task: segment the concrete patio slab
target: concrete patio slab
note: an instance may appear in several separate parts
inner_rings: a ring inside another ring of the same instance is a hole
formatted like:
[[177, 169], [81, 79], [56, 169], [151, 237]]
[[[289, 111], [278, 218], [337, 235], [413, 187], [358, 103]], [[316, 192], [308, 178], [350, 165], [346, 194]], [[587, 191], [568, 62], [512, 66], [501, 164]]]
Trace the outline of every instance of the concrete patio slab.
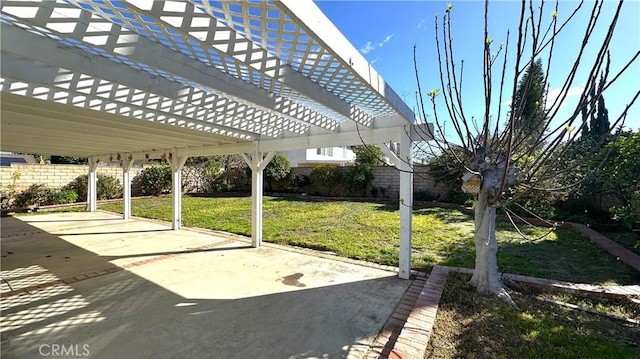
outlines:
[[[133, 220], [124, 221], [113, 215], [99, 212], [52, 214], [2, 219], [2, 268], [3, 284], [2, 317], [1, 333], [3, 358], [33, 358], [58, 355], [64, 357], [120, 358], [317, 358], [362, 357], [402, 297], [411, 282], [398, 279], [396, 273], [270, 247], [247, 248], [247, 242], [189, 231], [170, 232], [164, 224]], [[79, 277], [88, 272], [105, 273], [92, 278], [48, 288], [47, 283], [69, 277]], [[14, 286], [31, 286], [38, 282], [47, 288], [21, 295], [9, 295]], [[123, 267], [128, 269], [107, 274], [111, 269]]]

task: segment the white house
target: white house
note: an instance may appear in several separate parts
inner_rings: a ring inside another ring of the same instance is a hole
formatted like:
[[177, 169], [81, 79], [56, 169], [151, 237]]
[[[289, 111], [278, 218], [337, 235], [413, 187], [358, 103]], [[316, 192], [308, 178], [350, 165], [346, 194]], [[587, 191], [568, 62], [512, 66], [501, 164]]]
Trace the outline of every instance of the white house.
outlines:
[[37, 163], [33, 155], [20, 154], [16, 154], [11, 152], [0, 152], [0, 166], [9, 166], [13, 163]]
[[349, 146], [344, 146], [340, 147], [330, 147], [296, 150], [283, 152], [287, 157], [292, 167], [314, 167], [323, 164], [332, 164], [342, 166], [352, 164], [355, 159], [355, 155]]

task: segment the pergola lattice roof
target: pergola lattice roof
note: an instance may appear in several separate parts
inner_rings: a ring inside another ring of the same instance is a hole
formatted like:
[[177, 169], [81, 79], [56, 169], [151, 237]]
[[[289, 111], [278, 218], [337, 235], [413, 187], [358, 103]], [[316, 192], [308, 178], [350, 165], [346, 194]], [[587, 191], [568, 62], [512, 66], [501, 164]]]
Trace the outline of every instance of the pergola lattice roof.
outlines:
[[357, 144], [363, 138], [375, 143], [396, 141], [402, 126], [414, 123], [413, 113], [359, 53], [311, 1], [292, 0], [270, 1], [188, 1], [116, 0], [71, 1], [3, 1], [1, 5], [1, 32], [2, 150], [18, 152], [40, 152], [64, 155], [100, 156], [118, 153], [140, 154], [176, 150], [186, 155], [248, 152], [256, 142], [266, 151]]

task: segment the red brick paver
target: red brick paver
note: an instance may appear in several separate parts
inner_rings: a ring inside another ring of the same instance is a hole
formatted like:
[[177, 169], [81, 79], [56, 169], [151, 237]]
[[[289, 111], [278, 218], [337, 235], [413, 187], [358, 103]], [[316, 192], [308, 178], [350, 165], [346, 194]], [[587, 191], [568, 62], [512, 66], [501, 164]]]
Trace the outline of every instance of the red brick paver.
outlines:
[[399, 338], [400, 333], [405, 325], [413, 310], [427, 279], [426, 273], [422, 272], [412, 272], [416, 277], [397, 306], [394, 312], [387, 321], [383, 328], [374, 341], [365, 357], [369, 359], [378, 358], [401, 358], [401, 356], [391, 353]]
[[[382, 358], [423, 359], [435, 321], [438, 306], [449, 270], [447, 267], [435, 266], [427, 278], [419, 278], [414, 281], [391, 317], [374, 342], [366, 358]], [[412, 309], [407, 312], [407, 303], [412, 303]]]

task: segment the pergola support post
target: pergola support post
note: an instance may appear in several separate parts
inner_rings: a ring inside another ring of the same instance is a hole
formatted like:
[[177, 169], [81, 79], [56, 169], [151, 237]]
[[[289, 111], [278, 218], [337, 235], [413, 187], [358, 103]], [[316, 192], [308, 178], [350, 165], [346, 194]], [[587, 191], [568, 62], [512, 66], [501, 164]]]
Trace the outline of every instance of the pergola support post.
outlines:
[[253, 151], [250, 155], [246, 154], [242, 154], [243, 159], [247, 162], [252, 171], [252, 247], [257, 248], [261, 246], [262, 242], [262, 214], [263, 192], [263, 171], [275, 154], [275, 152], [269, 152], [264, 158], [262, 153], [259, 150], [257, 144], [254, 144]]
[[172, 230], [181, 230], [182, 201], [182, 169], [188, 157], [179, 157], [174, 154], [170, 156], [170, 160], [172, 175]]
[[410, 134], [410, 129], [407, 127], [405, 131], [401, 131], [400, 142], [398, 168], [400, 171], [400, 230], [399, 261], [399, 277], [402, 279], [409, 279], [411, 274], [412, 229], [413, 190], [412, 142]]
[[404, 279], [409, 279], [411, 274], [412, 227], [413, 187], [412, 146], [413, 142], [411, 134], [412, 128], [406, 127], [401, 131], [398, 155], [394, 153], [384, 142], [377, 145], [389, 159], [399, 171], [400, 181], [399, 201], [400, 215], [400, 231], [399, 235], [400, 239], [399, 252], [399, 278]]
[[123, 159], [121, 164], [123, 172], [122, 182], [123, 188], [123, 219], [127, 220], [131, 218], [131, 180], [130, 171], [133, 166], [134, 161], [130, 158]]
[[97, 171], [98, 159], [94, 157], [89, 157], [89, 168], [87, 190], [87, 203], [86, 212], [96, 212], [97, 208]]

